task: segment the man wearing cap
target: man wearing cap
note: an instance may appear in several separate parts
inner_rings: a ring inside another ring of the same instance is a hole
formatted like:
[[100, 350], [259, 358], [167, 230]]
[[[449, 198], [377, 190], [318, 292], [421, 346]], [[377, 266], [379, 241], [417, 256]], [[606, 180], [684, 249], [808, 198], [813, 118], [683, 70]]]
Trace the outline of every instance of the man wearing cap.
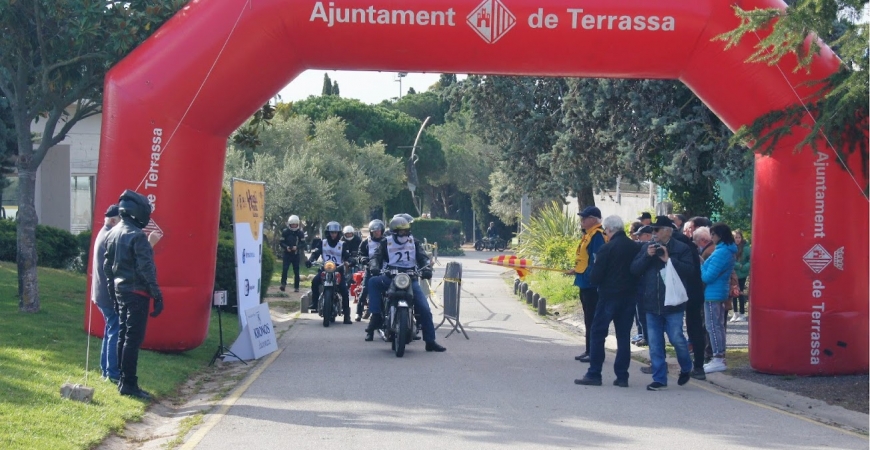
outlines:
[[579, 287], [581, 304], [583, 309], [585, 332], [585, 352], [574, 358], [582, 362], [590, 362], [591, 333], [594, 316], [598, 301], [598, 286], [590, 278], [596, 255], [600, 248], [605, 244], [607, 239], [604, 233], [601, 223], [601, 211], [596, 206], [589, 206], [579, 213], [583, 233], [580, 244], [577, 249], [574, 269], [567, 273], [575, 275], [574, 285]]
[[117, 348], [119, 325], [119, 317], [112, 300], [103, 267], [106, 249], [106, 239], [110, 230], [120, 221], [118, 204], [113, 204], [107, 209], [103, 226], [99, 231], [96, 237], [92, 253], [91, 300], [102, 313], [105, 323], [104, 334], [102, 342], [100, 362], [102, 378], [117, 385], [120, 377], [120, 372], [118, 367]]
[[661, 272], [670, 261], [685, 286], [685, 280], [694, 275], [695, 269], [692, 262], [691, 249], [684, 243], [672, 238], [675, 229], [672, 221], [665, 216], [657, 216], [653, 228], [654, 240], [643, 244], [640, 251], [631, 263], [631, 273], [640, 278], [640, 282], [643, 286], [643, 301], [647, 316], [647, 337], [652, 368], [653, 382], [647, 386], [647, 390], [656, 391], [666, 389], [668, 382], [665, 354], [664, 334], [666, 333], [676, 352], [681, 371], [678, 380], [680, 386], [688, 383], [693, 366], [688, 350], [688, 344], [683, 333], [683, 318], [686, 307], [686, 302], [673, 306], [665, 306], [665, 285]]
[[637, 219], [638, 220], [645, 226], [651, 225], [652, 221], [652, 218], [651, 213], [647, 212], [643, 212]]
[[[636, 322], [639, 333], [632, 341], [632, 343], [638, 346], [645, 346], [649, 344], [646, 337], [646, 312], [643, 306], [643, 291], [642, 284], [638, 283], [636, 291]], [[653, 228], [648, 225], [639, 227], [634, 234], [636, 241], [642, 244], [648, 242], [652, 239]]]

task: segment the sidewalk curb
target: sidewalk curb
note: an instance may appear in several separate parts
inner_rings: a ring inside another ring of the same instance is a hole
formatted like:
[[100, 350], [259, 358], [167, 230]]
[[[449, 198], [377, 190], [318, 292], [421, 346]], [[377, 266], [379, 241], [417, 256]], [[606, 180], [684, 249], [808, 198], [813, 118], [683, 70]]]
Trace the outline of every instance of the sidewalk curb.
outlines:
[[[788, 414], [865, 438], [870, 434], [870, 415], [850, 410], [796, 394], [732, 376], [722, 372], [708, 374], [706, 382], [692, 379], [692, 383], [698, 384], [701, 388]], [[528, 313], [536, 318], [536, 323], [543, 324], [567, 334], [575, 332], [581, 336], [585, 336], [585, 328], [582, 322], [574, 321], [567, 318], [560, 320], [550, 316], [543, 317], [529, 309]], [[631, 358], [636, 362], [648, 364], [647, 349], [631, 344]], [[605, 340], [605, 349], [613, 353], [617, 352], [616, 337], [609, 334]], [[679, 373], [680, 369], [675, 357], [667, 357], [669, 373]], [[511, 288], [506, 285], [507, 292], [516, 301], [524, 302], [513, 294]]]

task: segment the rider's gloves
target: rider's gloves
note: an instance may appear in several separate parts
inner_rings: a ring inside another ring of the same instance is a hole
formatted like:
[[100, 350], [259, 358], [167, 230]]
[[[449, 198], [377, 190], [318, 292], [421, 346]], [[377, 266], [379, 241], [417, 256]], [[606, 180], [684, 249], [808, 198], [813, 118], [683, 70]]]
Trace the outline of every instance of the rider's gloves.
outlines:
[[433, 277], [433, 273], [432, 269], [427, 267], [428, 268], [423, 268], [421, 271], [421, 278], [424, 279], [429, 280]]
[[312, 266], [312, 261], [310, 260], [306, 260], [305, 265], [307, 268], [311, 268]]

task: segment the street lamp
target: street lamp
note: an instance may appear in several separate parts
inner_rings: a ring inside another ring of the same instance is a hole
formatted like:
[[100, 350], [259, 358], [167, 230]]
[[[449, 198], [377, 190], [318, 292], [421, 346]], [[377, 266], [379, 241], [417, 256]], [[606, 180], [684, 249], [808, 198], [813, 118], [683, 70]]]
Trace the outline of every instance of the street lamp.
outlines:
[[401, 99], [403, 90], [402, 89], [402, 78], [406, 77], [408, 73], [404, 72], [397, 72], [397, 78], [393, 80], [399, 82], [399, 97], [397, 98]]

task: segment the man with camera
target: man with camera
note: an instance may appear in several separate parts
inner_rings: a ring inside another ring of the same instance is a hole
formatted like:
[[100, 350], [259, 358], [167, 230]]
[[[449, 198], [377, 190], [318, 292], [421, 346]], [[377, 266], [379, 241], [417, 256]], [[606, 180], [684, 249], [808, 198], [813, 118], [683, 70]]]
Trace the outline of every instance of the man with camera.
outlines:
[[695, 270], [690, 247], [672, 237], [675, 230], [673, 222], [665, 216], [657, 216], [653, 225], [654, 239], [648, 243], [643, 244], [640, 251], [635, 257], [630, 267], [631, 273], [640, 278], [640, 282], [643, 286], [643, 301], [647, 316], [647, 337], [652, 368], [653, 383], [648, 385], [647, 390], [655, 391], [667, 389], [667, 364], [665, 360], [664, 334], [666, 333], [677, 354], [677, 358], [681, 369], [677, 383], [682, 386], [688, 382], [693, 366], [688, 350], [688, 344], [683, 332], [683, 318], [686, 307], [686, 302], [673, 306], [665, 306], [666, 288], [662, 272], [670, 261], [682, 281], [694, 275]]

